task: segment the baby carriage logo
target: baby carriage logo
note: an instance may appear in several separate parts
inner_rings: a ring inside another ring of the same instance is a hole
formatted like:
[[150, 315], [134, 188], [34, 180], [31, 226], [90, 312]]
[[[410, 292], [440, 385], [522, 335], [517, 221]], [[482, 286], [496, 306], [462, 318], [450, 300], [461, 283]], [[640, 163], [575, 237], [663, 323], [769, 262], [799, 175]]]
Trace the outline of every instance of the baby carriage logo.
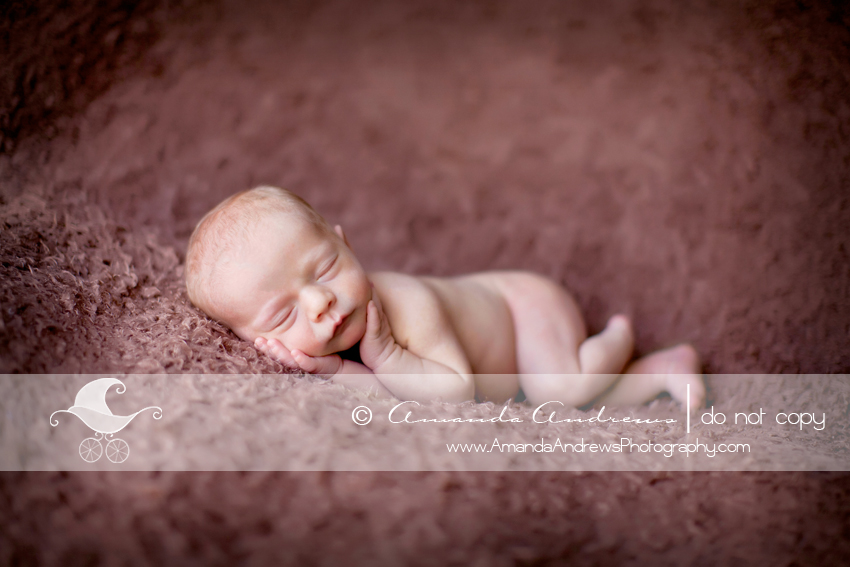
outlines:
[[94, 437], [87, 438], [82, 441], [79, 448], [80, 455], [83, 460], [90, 463], [97, 461], [103, 454], [102, 441], [109, 439], [106, 445], [106, 456], [112, 463], [123, 463], [129, 456], [129, 445], [121, 438], [113, 438], [114, 434], [126, 427], [137, 415], [149, 409], [154, 409], [153, 418], [157, 420], [162, 418], [162, 409], [156, 406], [150, 406], [127, 416], [115, 416], [105, 402], [106, 393], [112, 385], [119, 384], [118, 394], [126, 392], [126, 387], [120, 380], [113, 378], [101, 378], [88, 383], [79, 390], [76, 396], [74, 405], [67, 410], [58, 410], [50, 415], [50, 424], [55, 427], [60, 423], [53, 417], [58, 413], [71, 413], [78, 417], [95, 432]]

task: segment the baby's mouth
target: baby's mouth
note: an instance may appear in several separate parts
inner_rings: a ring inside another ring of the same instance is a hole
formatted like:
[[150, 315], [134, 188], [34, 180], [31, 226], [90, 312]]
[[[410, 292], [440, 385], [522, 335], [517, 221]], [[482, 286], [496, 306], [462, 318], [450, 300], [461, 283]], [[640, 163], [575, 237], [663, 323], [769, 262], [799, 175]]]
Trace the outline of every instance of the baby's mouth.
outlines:
[[335, 327], [332, 335], [334, 338], [341, 334], [350, 318], [351, 312], [341, 318]]

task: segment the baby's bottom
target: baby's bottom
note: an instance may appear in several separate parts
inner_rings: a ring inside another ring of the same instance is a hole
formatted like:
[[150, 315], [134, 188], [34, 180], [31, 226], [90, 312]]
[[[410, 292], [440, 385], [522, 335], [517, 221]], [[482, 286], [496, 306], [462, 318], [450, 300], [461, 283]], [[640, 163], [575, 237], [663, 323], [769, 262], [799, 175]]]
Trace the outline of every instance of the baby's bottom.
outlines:
[[698, 355], [690, 345], [683, 345], [655, 352], [626, 366], [633, 354], [634, 336], [629, 318], [621, 315], [612, 316], [603, 332], [588, 338], [577, 305], [565, 290], [550, 280], [535, 275], [522, 273], [501, 273], [497, 281], [511, 310], [515, 328], [518, 369], [520, 384], [527, 399], [534, 405], [549, 401], [560, 401], [569, 406], [580, 407], [594, 402], [607, 405], [631, 405], [644, 403], [666, 391], [679, 402], [686, 403], [686, 390], [690, 384], [690, 407], [701, 407], [706, 395]]

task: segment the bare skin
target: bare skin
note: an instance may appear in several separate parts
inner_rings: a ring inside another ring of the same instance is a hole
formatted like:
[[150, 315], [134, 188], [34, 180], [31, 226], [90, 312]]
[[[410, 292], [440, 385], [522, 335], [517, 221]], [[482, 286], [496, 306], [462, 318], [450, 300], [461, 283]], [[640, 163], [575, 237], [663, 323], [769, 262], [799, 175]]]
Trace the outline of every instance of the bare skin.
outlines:
[[[564, 289], [542, 276], [521, 272], [488, 272], [452, 278], [417, 277], [389, 272], [364, 273], [340, 227], [326, 232], [290, 215], [284, 220], [272, 214], [257, 225], [242, 247], [230, 254], [217, 281], [221, 307], [215, 315], [244, 339], [253, 342], [260, 351], [288, 365], [328, 377], [346, 386], [406, 400], [426, 401], [438, 398], [454, 402], [477, 399], [501, 402], [514, 397], [521, 388], [533, 404], [556, 400], [575, 407], [596, 402], [614, 406], [645, 403], [665, 391], [684, 404], [687, 385], [691, 387], [690, 405], [700, 407], [706, 398], [697, 354], [689, 344], [658, 351], [628, 365], [633, 353], [633, 332], [629, 319], [619, 314], [612, 317], [602, 332], [589, 338], [575, 302]], [[336, 353], [358, 344], [363, 364], [341, 359]]]

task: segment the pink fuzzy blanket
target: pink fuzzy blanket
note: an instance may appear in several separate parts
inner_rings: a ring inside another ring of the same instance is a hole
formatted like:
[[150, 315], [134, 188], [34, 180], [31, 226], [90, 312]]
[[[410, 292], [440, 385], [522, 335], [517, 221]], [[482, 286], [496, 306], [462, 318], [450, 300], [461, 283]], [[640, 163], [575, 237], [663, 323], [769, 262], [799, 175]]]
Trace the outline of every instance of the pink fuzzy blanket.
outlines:
[[[323, 455], [343, 446], [362, 459], [390, 459], [371, 433], [348, 434], [319, 419], [320, 407], [348, 413], [360, 398], [311, 378], [292, 376], [188, 305], [180, 278], [186, 240], [199, 216], [227, 195], [263, 182], [289, 187], [344, 229], [366, 268], [445, 275], [495, 268], [529, 269], [548, 275], [574, 292], [594, 333], [616, 311], [634, 317], [640, 354], [685, 340], [694, 343], [710, 373], [849, 373], [850, 265], [848, 261], [850, 89], [848, 17], [843, 8], [816, 2], [811, 5], [644, 2], [591, 3], [251, 2], [222, 1], [200, 5], [142, 2], [134, 10], [109, 1], [98, 10], [73, 2], [58, 10], [35, 2], [29, 12], [14, 2], [3, 8], [3, 25], [14, 41], [4, 67], [0, 195], [0, 373], [55, 375], [5, 386], [1, 461], [51, 469], [60, 450], [75, 451], [84, 429], [65, 421], [55, 430], [45, 420], [52, 410], [67, 407], [87, 377], [59, 378], [56, 374], [161, 374], [131, 383], [118, 408], [171, 400], [173, 413], [126, 429], [135, 460], [156, 468], [177, 450], [190, 469], [323, 468]], [[838, 564], [848, 559], [848, 477], [839, 474], [695, 473], [319, 473], [283, 474], [5, 474], [0, 483], [0, 564], [107, 564], [133, 561], [156, 564], [566, 564]], [[742, 407], [799, 403], [847, 413], [845, 384], [769, 392], [749, 384], [711, 382], [711, 402]], [[416, 446], [436, 433], [399, 435], [412, 462], [433, 454]], [[482, 405], [429, 409], [466, 418], [487, 410]], [[663, 400], [635, 415], [672, 415], [677, 409]], [[18, 430], [17, 425], [44, 410], [42, 429]], [[315, 439], [312, 452], [294, 451], [290, 438]]]

